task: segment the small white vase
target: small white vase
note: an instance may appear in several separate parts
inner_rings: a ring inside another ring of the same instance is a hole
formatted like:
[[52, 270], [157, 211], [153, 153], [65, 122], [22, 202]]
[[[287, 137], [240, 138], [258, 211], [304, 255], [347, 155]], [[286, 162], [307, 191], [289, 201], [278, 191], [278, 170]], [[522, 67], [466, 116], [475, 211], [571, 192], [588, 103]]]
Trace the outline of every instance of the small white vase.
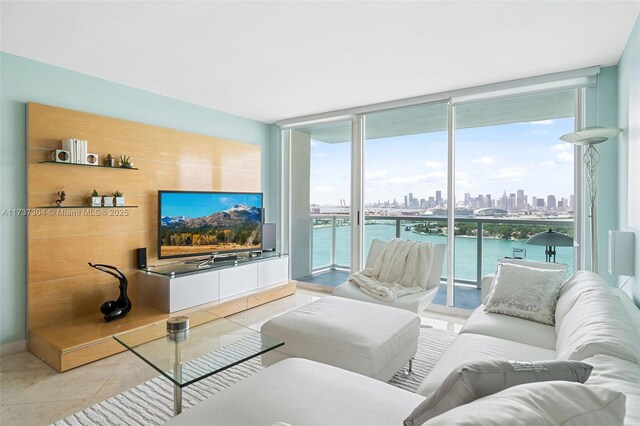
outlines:
[[91, 206], [94, 207], [98, 207], [102, 206], [102, 197], [91, 197]]
[[116, 206], [125, 206], [125, 198], [124, 196], [122, 197], [115, 197]]
[[106, 208], [108, 205], [109, 207], [113, 206], [113, 197], [111, 196], [104, 196], [103, 199], [103, 204]]

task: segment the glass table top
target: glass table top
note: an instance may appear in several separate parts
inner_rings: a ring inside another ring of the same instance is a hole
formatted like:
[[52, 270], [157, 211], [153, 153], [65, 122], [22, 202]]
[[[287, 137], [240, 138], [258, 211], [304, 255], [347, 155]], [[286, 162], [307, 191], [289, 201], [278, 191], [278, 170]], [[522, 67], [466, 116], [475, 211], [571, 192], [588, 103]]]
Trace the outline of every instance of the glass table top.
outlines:
[[186, 386], [283, 345], [284, 343], [260, 332], [220, 317], [209, 310], [188, 314], [190, 328], [186, 333], [167, 333], [167, 320], [114, 336], [116, 340], [176, 385], [182, 387]]

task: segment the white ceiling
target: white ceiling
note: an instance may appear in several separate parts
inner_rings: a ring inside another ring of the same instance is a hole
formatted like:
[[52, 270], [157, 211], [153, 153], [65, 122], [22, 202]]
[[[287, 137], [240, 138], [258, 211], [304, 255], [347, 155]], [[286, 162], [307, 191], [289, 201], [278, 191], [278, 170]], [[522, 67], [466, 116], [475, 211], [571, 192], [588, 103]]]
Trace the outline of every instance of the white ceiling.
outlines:
[[282, 119], [596, 65], [608, 66], [617, 64], [640, 9], [640, 1], [511, 1], [480, 1], [321, 1], [189, 1], [157, 2], [121, 1], [105, 2], [87, 1], [65, 2], [1, 1], [1, 46], [3, 51], [267, 123]]

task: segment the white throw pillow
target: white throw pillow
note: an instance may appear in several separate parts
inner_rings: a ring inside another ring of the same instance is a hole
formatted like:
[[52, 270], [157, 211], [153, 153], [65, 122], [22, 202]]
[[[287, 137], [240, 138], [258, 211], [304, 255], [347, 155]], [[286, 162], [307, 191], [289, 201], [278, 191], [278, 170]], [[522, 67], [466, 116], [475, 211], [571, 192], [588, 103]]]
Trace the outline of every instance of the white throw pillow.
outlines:
[[404, 426], [416, 426], [421, 425], [428, 420], [454, 408], [514, 386], [526, 383], [563, 380], [584, 383], [588, 378], [592, 369], [590, 365], [580, 362], [554, 361], [543, 361], [537, 362], [492, 360], [467, 363], [455, 369], [427, 399], [417, 406], [404, 422]]
[[485, 311], [518, 317], [550, 325], [555, 325], [555, 308], [566, 272], [560, 269], [556, 270], [548, 270], [509, 263], [499, 263], [493, 285], [486, 302]]
[[623, 425], [625, 414], [625, 395], [609, 388], [562, 381], [552, 381], [519, 385], [455, 408], [426, 422], [425, 425], [434, 426], [465, 426], [544, 425], [553, 426], [557, 425], [570, 426], [612, 426]]

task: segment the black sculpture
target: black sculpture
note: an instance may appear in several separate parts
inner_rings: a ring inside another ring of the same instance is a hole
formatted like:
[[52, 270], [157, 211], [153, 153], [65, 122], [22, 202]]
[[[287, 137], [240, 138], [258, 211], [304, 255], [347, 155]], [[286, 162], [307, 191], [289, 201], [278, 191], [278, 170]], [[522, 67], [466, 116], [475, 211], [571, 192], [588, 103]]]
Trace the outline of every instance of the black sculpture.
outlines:
[[120, 295], [117, 300], [107, 301], [101, 305], [100, 310], [104, 315], [104, 320], [108, 322], [126, 315], [131, 310], [132, 304], [126, 293], [128, 284], [126, 276], [119, 270], [113, 266], [102, 264], [92, 264], [90, 261], [88, 264], [93, 268], [111, 275], [119, 280], [119, 285]]

